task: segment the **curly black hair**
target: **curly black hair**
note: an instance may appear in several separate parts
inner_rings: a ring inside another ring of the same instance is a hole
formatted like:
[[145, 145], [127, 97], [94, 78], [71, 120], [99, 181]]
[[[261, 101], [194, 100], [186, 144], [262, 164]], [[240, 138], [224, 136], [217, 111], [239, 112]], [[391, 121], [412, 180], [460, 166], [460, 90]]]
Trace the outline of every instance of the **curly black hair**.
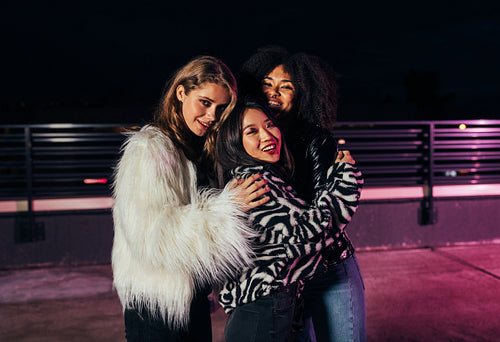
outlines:
[[313, 125], [319, 126], [325, 129], [331, 130], [336, 122], [338, 99], [338, 87], [336, 80], [338, 76], [329, 65], [319, 57], [300, 52], [291, 54], [284, 48], [279, 46], [267, 46], [258, 49], [256, 53], [244, 62], [238, 77], [239, 91], [241, 95], [263, 96], [261, 86], [263, 78], [279, 65], [283, 65], [284, 70], [290, 75], [295, 88], [295, 95], [292, 110], [288, 115], [292, 115]]

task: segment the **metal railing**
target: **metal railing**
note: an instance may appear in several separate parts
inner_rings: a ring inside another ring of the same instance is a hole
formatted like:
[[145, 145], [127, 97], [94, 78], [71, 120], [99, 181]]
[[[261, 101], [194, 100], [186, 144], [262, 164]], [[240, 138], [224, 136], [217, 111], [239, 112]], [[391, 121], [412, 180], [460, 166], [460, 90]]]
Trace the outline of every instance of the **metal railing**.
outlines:
[[[426, 185], [432, 190], [433, 185], [450, 184], [500, 183], [500, 120], [470, 120], [466, 121], [396, 122], [339, 122], [334, 130], [335, 137], [343, 144], [340, 148], [351, 151], [364, 175], [366, 186], [403, 186]], [[134, 129], [133, 125], [109, 124], [41, 124], [37, 125], [0, 125], [0, 199], [25, 199], [44, 198], [110, 195], [110, 185], [113, 169], [120, 153], [120, 147], [124, 140], [123, 131]]]
[[364, 174], [367, 186], [426, 185], [500, 183], [500, 120], [469, 120], [463, 121], [403, 122], [339, 123], [334, 131], [337, 138], [345, 141], [345, 148], [351, 150]]
[[124, 125], [49, 124], [39, 125], [20, 125], [0, 126], [0, 157], [2, 161], [0, 168], [0, 198], [44, 198], [69, 196], [73, 197], [93, 195], [109, 195], [110, 191], [109, 185], [112, 175], [113, 168], [119, 155], [120, 147], [124, 139], [122, 132], [127, 129]]

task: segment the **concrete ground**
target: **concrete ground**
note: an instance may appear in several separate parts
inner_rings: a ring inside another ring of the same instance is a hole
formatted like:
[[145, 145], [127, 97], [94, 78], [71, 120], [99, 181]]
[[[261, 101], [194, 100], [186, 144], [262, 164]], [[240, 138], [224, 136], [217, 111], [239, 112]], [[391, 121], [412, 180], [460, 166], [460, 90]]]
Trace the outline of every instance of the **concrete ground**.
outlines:
[[[368, 341], [500, 341], [500, 244], [471, 244], [473, 245], [404, 250], [372, 251], [358, 251], [358, 258], [365, 282], [368, 319]], [[91, 266], [45, 268], [22, 270], [0, 271], [0, 341], [18, 342], [45, 341], [124, 341], [124, 329], [120, 304], [111, 287], [111, 265], [93, 265]], [[226, 317], [221, 308], [212, 314], [214, 342], [223, 342], [223, 330]]]

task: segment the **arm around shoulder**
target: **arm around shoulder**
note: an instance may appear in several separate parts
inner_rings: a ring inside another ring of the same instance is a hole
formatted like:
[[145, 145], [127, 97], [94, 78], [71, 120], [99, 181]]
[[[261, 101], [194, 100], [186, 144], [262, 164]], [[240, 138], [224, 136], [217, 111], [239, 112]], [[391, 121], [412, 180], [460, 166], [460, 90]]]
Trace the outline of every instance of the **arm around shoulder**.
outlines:
[[133, 262], [148, 268], [188, 274], [198, 282], [209, 283], [222, 280], [250, 262], [251, 250], [250, 243], [252, 231], [247, 227], [245, 217], [235, 202], [231, 190], [199, 190], [196, 183], [196, 171], [194, 166], [157, 127], [147, 126], [139, 132], [133, 134], [124, 145], [123, 155], [116, 169], [114, 187], [115, 204], [113, 210], [113, 215], [115, 226], [115, 247], [120, 250]]

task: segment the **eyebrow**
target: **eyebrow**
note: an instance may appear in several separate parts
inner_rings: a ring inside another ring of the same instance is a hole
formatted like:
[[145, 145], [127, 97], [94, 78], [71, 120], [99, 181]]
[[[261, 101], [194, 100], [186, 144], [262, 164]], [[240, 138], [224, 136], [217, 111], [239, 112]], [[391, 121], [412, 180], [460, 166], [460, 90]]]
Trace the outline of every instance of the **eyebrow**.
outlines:
[[243, 131], [244, 131], [248, 128], [256, 125], [254, 124], [250, 124], [248, 125], [243, 127], [242, 130]]
[[[243, 127], [242, 131], [244, 131], [248, 128], [257, 125], [253, 123], [249, 124], [248, 125]], [[272, 120], [268, 118], [268, 119], [265, 120], [264, 123], [272, 122]]]
[[[294, 83], [290, 80], [284, 79], [280, 81], [285, 82]], [[265, 77], [263, 78], [265, 79], [274, 80], [274, 78], [267, 76]]]
[[[203, 95], [199, 95], [199, 97], [208, 101], [212, 103], [212, 104], [216, 102], [212, 99], [208, 97]], [[229, 105], [230, 101], [226, 103], [224, 103], [218, 104], [217, 107], [220, 107]]]
[[214, 102], [214, 100], [206, 96], [202, 95], [200, 95], [200, 99], [201, 98], [205, 99], [211, 102]]

